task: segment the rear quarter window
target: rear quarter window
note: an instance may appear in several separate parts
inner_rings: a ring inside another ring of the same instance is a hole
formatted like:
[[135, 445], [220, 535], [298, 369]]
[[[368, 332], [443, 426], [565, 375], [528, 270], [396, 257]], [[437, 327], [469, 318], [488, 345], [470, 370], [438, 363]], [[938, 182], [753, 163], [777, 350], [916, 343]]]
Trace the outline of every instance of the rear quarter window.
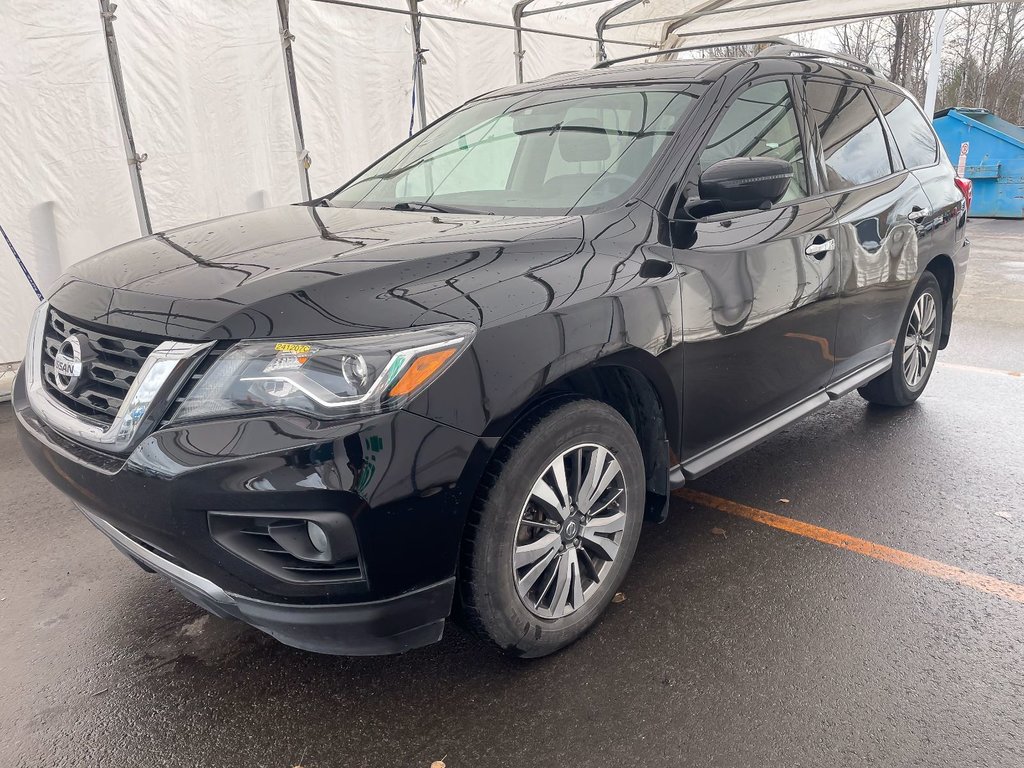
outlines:
[[882, 123], [866, 91], [861, 87], [828, 81], [808, 80], [806, 84], [807, 100], [815, 118], [821, 139], [829, 190], [842, 190], [883, 178], [894, 173]]
[[909, 169], [933, 165], [938, 157], [938, 144], [930, 124], [914, 103], [904, 95], [883, 89], [874, 89], [873, 94], [894, 138], [905, 165]]

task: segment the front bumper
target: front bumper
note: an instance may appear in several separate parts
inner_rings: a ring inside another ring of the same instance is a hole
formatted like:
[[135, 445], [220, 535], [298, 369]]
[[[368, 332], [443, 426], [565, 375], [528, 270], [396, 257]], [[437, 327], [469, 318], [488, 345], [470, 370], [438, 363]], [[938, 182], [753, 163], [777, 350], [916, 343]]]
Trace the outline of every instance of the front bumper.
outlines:
[[[120, 551], [168, 579], [183, 595], [216, 615], [240, 619], [292, 646], [319, 652], [352, 655], [401, 652], [439, 639], [451, 608], [459, 550], [466, 513], [490, 449], [479, 438], [402, 410], [358, 422], [328, 425], [293, 415], [251, 417], [164, 427], [148, 435], [128, 457], [96, 452], [51, 429], [30, 407], [20, 378], [13, 396], [22, 446], [39, 471], [75, 502]], [[210, 514], [295, 516], [329, 514], [347, 517], [358, 544], [359, 576], [331, 582], [288, 577], [238, 555], [213, 537]]]
[[441, 638], [453, 597], [454, 578], [446, 580], [392, 599], [363, 603], [332, 605], [301, 605], [266, 602], [227, 592], [213, 582], [181, 567], [140, 544], [97, 516], [83, 509], [86, 518], [111, 540], [117, 549], [147, 569], [166, 577], [183, 596], [218, 617], [238, 619], [274, 637], [284, 644], [313, 652], [341, 655], [370, 655], [399, 653], [435, 642]]

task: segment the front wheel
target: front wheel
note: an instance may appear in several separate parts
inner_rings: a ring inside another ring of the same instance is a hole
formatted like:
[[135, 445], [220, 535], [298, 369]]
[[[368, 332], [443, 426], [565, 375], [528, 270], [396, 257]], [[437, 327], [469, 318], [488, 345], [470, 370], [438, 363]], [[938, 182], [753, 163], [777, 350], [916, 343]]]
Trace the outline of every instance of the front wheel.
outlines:
[[471, 628], [510, 654], [527, 657], [545, 656], [575, 641], [597, 621], [623, 580], [635, 550], [643, 519], [645, 490], [643, 460], [637, 440], [630, 426], [615, 410], [599, 402], [582, 400], [566, 403], [538, 415], [517, 430], [499, 450], [482, 485], [468, 527], [460, 582], [463, 613]]
[[889, 370], [858, 390], [862, 397], [872, 403], [894, 407], [905, 407], [915, 402], [923, 392], [933, 370], [941, 337], [943, 317], [942, 294], [937, 280], [931, 272], [925, 272], [913, 293], [898, 336], [893, 354], [893, 363]]

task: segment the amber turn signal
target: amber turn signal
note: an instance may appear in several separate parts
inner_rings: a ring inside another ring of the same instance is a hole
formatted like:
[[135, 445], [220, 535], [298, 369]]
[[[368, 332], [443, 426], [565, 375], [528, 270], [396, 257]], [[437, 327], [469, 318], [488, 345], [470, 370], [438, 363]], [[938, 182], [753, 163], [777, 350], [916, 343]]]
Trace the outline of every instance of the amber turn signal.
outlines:
[[429, 380], [456, 352], [453, 347], [423, 354], [415, 359], [408, 367], [404, 373], [387, 394], [392, 397], [411, 394]]

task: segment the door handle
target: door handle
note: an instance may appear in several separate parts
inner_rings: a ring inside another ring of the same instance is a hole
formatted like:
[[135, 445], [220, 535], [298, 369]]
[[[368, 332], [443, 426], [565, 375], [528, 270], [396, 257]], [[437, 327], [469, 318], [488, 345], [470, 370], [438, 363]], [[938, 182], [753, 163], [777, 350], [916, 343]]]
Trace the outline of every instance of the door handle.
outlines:
[[824, 258], [828, 253], [835, 249], [835, 239], [825, 239], [820, 237], [807, 246], [805, 250], [806, 254], [820, 260]]
[[911, 222], [916, 224], [921, 222], [930, 215], [926, 210], [916, 207], [908, 214], [908, 218]]

